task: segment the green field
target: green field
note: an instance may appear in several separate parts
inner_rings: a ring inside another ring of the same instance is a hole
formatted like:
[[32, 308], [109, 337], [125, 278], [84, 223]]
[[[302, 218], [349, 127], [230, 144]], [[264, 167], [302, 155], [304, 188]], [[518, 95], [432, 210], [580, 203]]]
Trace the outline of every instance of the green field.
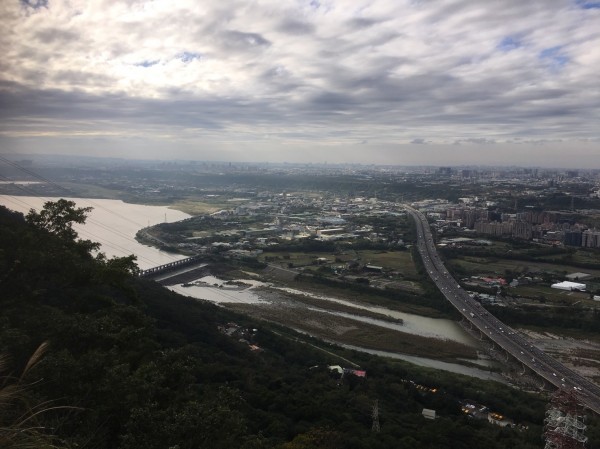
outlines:
[[526, 271], [533, 272], [551, 272], [559, 274], [578, 272], [586, 272], [596, 277], [600, 277], [600, 270], [592, 269], [584, 269], [563, 264], [558, 264], [542, 262], [505, 259], [478, 257], [466, 256], [461, 258], [451, 259], [450, 263], [455, 264], [466, 271], [470, 275], [489, 274], [504, 275], [506, 270], [518, 271], [522, 272]]
[[408, 251], [392, 251], [388, 252], [376, 251], [358, 251], [361, 262], [374, 265], [381, 266], [386, 270], [387, 269], [401, 272], [405, 276], [413, 277], [417, 276], [415, 265], [410, 252]]
[[116, 190], [110, 189], [95, 185], [79, 183], [65, 182], [61, 182], [60, 185], [64, 188], [75, 193], [78, 196], [84, 198], [94, 198], [117, 199], [123, 199], [123, 192]]
[[[321, 258], [327, 259], [328, 262], [324, 262], [323, 265], [336, 264], [335, 260], [336, 256], [328, 252], [313, 252], [309, 253], [299, 252], [264, 252], [259, 257], [259, 261], [263, 262], [268, 261], [275, 261], [278, 263], [285, 263], [283, 264], [292, 263], [296, 267], [302, 267], [316, 264], [318, 259]], [[338, 264], [344, 262], [336, 262]]]
[[406, 251], [386, 251], [360, 250], [339, 254], [335, 254], [327, 252], [313, 252], [309, 253], [299, 252], [266, 252], [260, 255], [259, 260], [262, 262], [269, 261], [273, 261], [277, 263], [292, 263], [294, 267], [301, 267], [313, 265], [330, 266], [336, 266], [344, 264], [348, 262], [355, 261], [362, 265], [369, 264], [383, 267], [384, 271], [397, 271], [406, 277], [417, 277], [416, 269], [410, 252]]
[[589, 294], [580, 292], [574, 292], [555, 289], [544, 285], [525, 285], [509, 290], [510, 294], [515, 294], [522, 297], [538, 299], [536, 298], [543, 297], [554, 304], [573, 305], [576, 303], [587, 306], [593, 306], [597, 303], [590, 299]]
[[[575, 252], [573, 258], [574, 262], [581, 263], [593, 263], [595, 264], [600, 263], [600, 255], [597, 251], [585, 250], [579, 250]], [[583, 271], [588, 272], [587, 268], [579, 271]]]
[[329, 296], [347, 300], [362, 304], [381, 306], [393, 310], [435, 318], [447, 318], [447, 315], [426, 305], [420, 305], [412, 303], [408, 303], [401, 300], [397, 300], [383, 296], [374, 288], [367, 291], [359, 291], [349, 288], [342, 288], [334, 286], [313, 283], [310, 279], [301, 279], [285, 285], [290, 287], [321, 295]]

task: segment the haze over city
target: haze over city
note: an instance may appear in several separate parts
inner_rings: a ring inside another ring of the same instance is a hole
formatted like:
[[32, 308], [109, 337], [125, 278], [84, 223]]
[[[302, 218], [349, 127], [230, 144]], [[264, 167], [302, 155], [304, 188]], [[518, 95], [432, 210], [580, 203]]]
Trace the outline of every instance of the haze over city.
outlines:
[[599, 135], [600, 3], [585, 0], [532, 2], [414, 1], [274, 1], [248, 2], [78, 1], [2, 1], [0, 47], [4, 57], [0, 69], [0, 152], [7, 154], [61, 154], [134, 158], [258, 161], [381, 163], [392, 164], [486, 164], [600, 168]]

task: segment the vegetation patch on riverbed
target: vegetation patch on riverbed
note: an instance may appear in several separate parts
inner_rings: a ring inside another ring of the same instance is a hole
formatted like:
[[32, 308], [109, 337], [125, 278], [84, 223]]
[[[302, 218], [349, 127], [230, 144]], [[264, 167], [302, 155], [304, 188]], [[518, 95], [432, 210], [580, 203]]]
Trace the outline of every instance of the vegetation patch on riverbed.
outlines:
[[476, 350], [460, 343], [415, 335], [366, 323], [320, 311], [299, 307], [290, 308], [275, 304], [262, 304], [258, 305], [240, 304], [228, 304], [227, 307], [254, 317], [277, 323], [309, 334], [314, 336], [339, 343], [370, 349], [414, 355], [452, 362], [456, 362], [457, 358], [477, 358]]
[[354, 314], [392, 323], [402, 324], [403, 320], [399, 318], [395, 318], [389, 315], [368, 310], [362, 308], [358, 305], [355, 307], [337, 302], [313, 296], [309, 293], [303, 294], [288, 292], [280, 289], [268, 288], [259, 288], [257, 290], [262, 297], [266, 296], [271, 298], [276, 297], [280, 300], [285, 298], [308, 306], [316, 307], [330, 311]]
[[448, 315], [425, 304], [425, 299], [421, 305], [414, 302], [407, 302], [403, 301], [403, 296], [414, 296], [406, 294], [403, 295], [399, 292], [397, 296], [392, 291], [378, 290], [374, 288], [355, 285], [350, 288], [346, 288], [340, 283], [323, 283], [320, 279], [316, 279], [306, 276], [304, 276], [291, 282], [283, 282], [281, 283], [289, 287], [321, 295], [331, 296], [367, 305], [384, 307], [389, 309], [407, 313], [417, 314], [423, 316], [433, 318], [448, 318]]

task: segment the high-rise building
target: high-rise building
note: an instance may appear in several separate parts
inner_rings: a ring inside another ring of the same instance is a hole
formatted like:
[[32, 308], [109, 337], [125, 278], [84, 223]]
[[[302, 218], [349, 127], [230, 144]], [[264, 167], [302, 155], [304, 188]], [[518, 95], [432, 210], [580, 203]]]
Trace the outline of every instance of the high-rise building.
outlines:
[[582, 246], [582, 232], [579, 230], [567, 230], [569, 231], [565, 231], [564, 235], [563, 244], [569, 246], [578, 246], [576, 247]]
[[476, 232], [489, 235], [496, 236], [508, 236], [512, 235], [513, 226], [513, 222], [488, 222], [483, 220], [479, 220], [475, 223], [475, 227]]
[[524, 221], [515, 221], [513, 225], [512, 236], [516, 238], [528, 240], [532, 239], [532, 225]]
[[593, 248], [600, 248], [600, 231], [587, 229], [587, 230], [582, 232], [582, 241], [581, 246]]

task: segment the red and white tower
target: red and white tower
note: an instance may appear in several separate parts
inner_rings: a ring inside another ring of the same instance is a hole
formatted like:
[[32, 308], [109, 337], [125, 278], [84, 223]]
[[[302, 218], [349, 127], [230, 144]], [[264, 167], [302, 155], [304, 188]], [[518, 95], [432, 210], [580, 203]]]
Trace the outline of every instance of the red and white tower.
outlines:
[[550, 405], [546, 413], [544, 437], [546, 442], [545, 449], [577, 449], [586, 447], [587, 437], [585, 436], [584, 411], [583, 407], [574, 391], [560, 389], [555, 392], [551, 398]]

